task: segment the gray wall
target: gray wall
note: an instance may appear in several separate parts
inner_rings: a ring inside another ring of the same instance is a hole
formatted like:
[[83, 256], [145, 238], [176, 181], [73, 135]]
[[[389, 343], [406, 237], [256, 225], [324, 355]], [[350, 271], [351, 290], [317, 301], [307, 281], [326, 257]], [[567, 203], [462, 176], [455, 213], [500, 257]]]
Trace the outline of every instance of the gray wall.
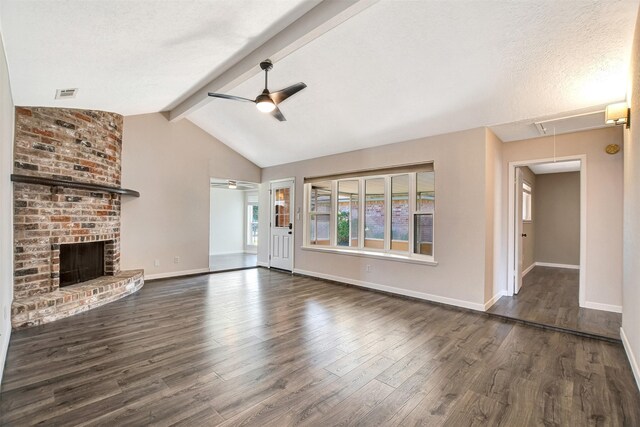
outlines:
[[535, 260], [539, 262], [574, 265], [579, 265], [580, 261], [580, 172], [568, 172], [564, 173], [542, 174], [537, 176], [536, 183], [536, 191], [534, 197], [534, 221], [536, 225], [535, 244]]

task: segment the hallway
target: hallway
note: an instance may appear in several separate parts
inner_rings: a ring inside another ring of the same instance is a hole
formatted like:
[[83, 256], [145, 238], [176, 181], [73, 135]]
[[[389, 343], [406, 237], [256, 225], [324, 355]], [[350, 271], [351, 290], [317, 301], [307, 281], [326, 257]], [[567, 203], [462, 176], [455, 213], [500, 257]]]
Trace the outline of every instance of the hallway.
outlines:
[[579, 307], [579, 270], [537, 266], [523, 278], [523, 286], [518, 295], [501, 297], [496, 304], [489, 309], [488, 313], [538, 324], [576, 332], [590, 336], [599, 337], [620, 341], [621, 314]]

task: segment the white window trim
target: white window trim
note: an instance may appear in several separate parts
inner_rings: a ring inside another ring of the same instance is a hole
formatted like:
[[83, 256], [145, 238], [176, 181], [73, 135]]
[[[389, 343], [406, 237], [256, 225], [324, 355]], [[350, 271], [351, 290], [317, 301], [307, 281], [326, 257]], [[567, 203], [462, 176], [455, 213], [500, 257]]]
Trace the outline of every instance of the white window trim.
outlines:
[[[332, 198], [331, 202], [332, 208], [330, 216], [331, 231], [330, 236], [330, 246], [314, 245], [310, 244], [309, 223], [313, 213], [308, 210], [311, 196], [310, 184], [304, 184], [304, 235], [302, 249], [313, 251], [365, 257], [437, 266], [439, 262], [435, 260], [435, 232], [436, 216], [433, 212], [433, 234], [432, 243], [434, 250], [434, 255], [429, 256], [414, 253], [414, 215], [422, 213], [416, 210], [416, 172], [404, 172], [395, 174], [383, 175], [368, 175], [364, 177], [352, 177], [341, 179], [331, 180]], [[338, 183], [344, 181], [354, 181], [358, 180], [359, 218], [358, 248], [337, 246], [337, 231]], [[378, 178], [385, 178], [385, 224], [384, 249], [364, 248], [365, 234], [365, 218], [366, 214], [365, 203], [365, 180]], [[391, 191], [391, 177], [409, 175], [409, 188], [408, 251], [391, 250], [391, 219], [390, 202], [392, 198]]]

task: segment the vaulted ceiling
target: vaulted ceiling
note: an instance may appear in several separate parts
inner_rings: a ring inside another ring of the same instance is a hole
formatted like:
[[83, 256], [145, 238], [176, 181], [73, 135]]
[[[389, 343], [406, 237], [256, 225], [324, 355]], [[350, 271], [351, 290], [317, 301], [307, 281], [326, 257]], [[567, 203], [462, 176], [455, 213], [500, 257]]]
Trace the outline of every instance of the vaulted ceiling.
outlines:
[[[264, 87], [257, 61], [253, 73], [234, 72], [232, 66], [274, 37], [293, 34], [290, 24], [313, 13], [318, 1], [57, 1], [2, 1], [1, 22], [16, 105], [51, 105], [101, 109], [133, 114], [179, 109], [189, 96], [201, 96], [198, 105], [189, 107], [182, 115], [258, 165], [267, 166], [480, 126], [493, 126], [500, 136], [500, 124], [509, 124], [510, 139], [517, 138], [534, 118], [560, 116], [569, 112], [593, 110], [625, 98], [633, 30], [639, 0], [419, 1], [365, 1], [358, 12], [283, 53], [277, 53], [269, 85], [273, 91], [303, 80], [309, 87], [280, 105], [287, 122], [259, 113], [253, 105], [206, 97], [207, 82], [228, 76], [224, 92], [253, 99]], [[76, 100], [54, 101], [55, 88], [79, 87]]]

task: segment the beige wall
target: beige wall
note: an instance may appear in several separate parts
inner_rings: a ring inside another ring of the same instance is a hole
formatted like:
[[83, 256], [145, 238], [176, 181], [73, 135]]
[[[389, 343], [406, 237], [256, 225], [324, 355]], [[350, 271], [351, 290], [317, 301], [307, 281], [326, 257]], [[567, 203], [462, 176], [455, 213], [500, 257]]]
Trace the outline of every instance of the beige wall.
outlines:
[[485, 278], [484, 303], [502, 295], [500, 290], [507, 286], [503, 283], [506, 275], [503, 271], [506, 267], [506, 263], [502, 263], [500, 257], [502, 240], [500, 235], [502, 216], [501, 208], [502, 204], [501, 184], [502, 180], [502, 142], [488, 127], [485, 131], [485, 245]]
[[[295, 220], [295, 269], [360, 284], [417, 296], [434, 296], [442, 300], [476, 308], [483, 307], [485, 300], [485, 273], [493, 259], [487, 260], [485, 244], [487, 239], [486, 214], [487, 207], [485, 198], [488, 184], [485, 180], [487, 137], [485, 128], [481, 128], [319, 158], [263, 169], [262, 183], [294, 176], [296, 180], [295, 205], [303, 213], [303, 178], [307, 177], [388, 166], [433, 161], [436, 175], [435, 259], [439, 264], [434, 266], [339, 254], [325, 253], [301, 249], [303, 237], [303, 220]], [[259, 242], [259, 262], [266, 265], [268, 261], [268, 227], [261, 227]], [[260, 198], [261, 206], [269, 206], [268, 185], [263, 185]], [[268, 223], [269, 209], [261, 209], [261, 224]], [[368, 264], [372, 267], [370, 272], [365, 271]]]
[[[523, 248], [523, 271], [525, 270], [534, 264], [536, 260], [535, 256], [536, 246], [536, 229], [537, 219], [534, 211], [532, 213], [532, 217], [533, 221], [523, 221], [523, 225], [522, 232], [528, 236], [522, 239], [523, 245], [522, 250]], [[536, 197], [536, 176], [529, 167], [525, 166], [521, 168], [524, 180], [532, 186], [532, 199]], [[534, 203], [534, 209], [535, 211], [535, 200]]]
[[[585, 154], [587, 159], [587, 205], [586, 302], [607, 305], [618, 310], [622, 303], [622, 166], [623, 159], [622, 152], [612, 156], [605, 153], [605, 146], [612, 143], [622, 143], [622, 130], [618, 126], [557, 136], [556, 151], [558, 157]], [[554, 147], [552, 136], [527, 140], [511, 142], [503, 144], [503, 176], [507, 176], [509, 162], [544, 159], [553, 159]], [[507, 222], [503, 221], [503, 244], [506, 248], [507, 230]], [[506, 197], [503, 206], [503, 212], [507, 212], [508, 207]], [[508, 194], [506, 179], [503, 188], [503, 194]], [[505, 250], [504, 259], [507, 255]]]
[[215, 255], [237, 253], [244, 253], [244, 227], [245, 215], [244, 211], [245, 203], [245, 198], [244, 191], [220, 188], [211, 188], [210, 193], [210, 236], [209, 255]]
[[537, 176], [537, 190], [534, 197], [534, 221], [536, 225], [535, 246], [535, 261], [549, 263], [574, 265], [578, 266], [580, 262], [580, 172], [569, 172], [565, 173], [542, 174]]
[[[121, 269], [144, 268], [146, 277], [157, 277], [180, 273], [208, 271], [209, 233], [209, 177], [234, 179], [256, 182], [260, 182], [260, 169], [256, 166], [187, 120], [169, 123], [161, 113], [125, 117], [122, 154], [122, 186], [140, 191], [141, 198], [122, 197], [121, 254]], [[173, 263], [176, 256], [180, 257], [180, 264]], [[156, 259], [160, 261], [160, 267], [153, 266]]]
[[640, 75], [640, 13], [637, 19], [633, 46], [631, 54], [632, 62], [630, 71], [631, 85], [628, 95], [628, 100], [631, 107], [631, 129], [625, 132], [624, 157], [624, 247], [623, 308], [622, 328], [624, 332], [625, 348], [629, 357], [638, 385], [640, 386], [640, 240]]
[[11, 91], [3, 42], [0, 37], [0, 178], [0, 216], [2, 220], [0, 224], [0, 382], [1, 380], [11, 331], [10, 310], [13, 297], [13, 225], [12, 220], [13, 216], [12, 199], [13, 188], [9, 177], [12, 172], [13, 164], [14, 115], [15, 111]]

